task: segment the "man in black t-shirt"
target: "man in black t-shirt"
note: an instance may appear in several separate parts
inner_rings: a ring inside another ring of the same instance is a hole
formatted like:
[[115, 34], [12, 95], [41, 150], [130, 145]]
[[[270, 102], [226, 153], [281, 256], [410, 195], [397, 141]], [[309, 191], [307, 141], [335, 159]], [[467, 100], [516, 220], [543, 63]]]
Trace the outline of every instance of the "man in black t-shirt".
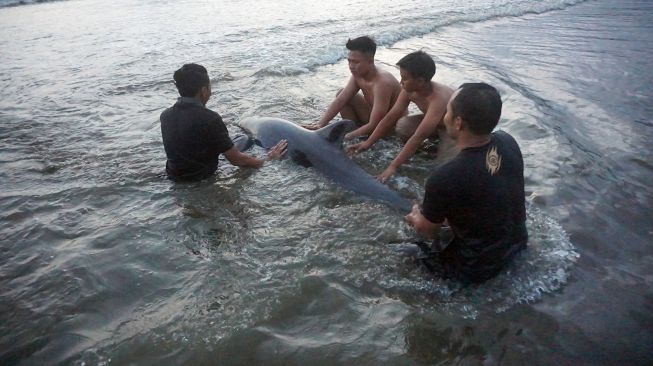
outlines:
[[[450, 98], [444, 120], [447, 134], [455, 140], [459, 153], [449, 162], [437, 168], [427, 180], [422, 208], [415, 204], [411, 213], [406, 216], [406, 221], [421, 234], [435, 240], [422, 261], [425, 265], [445, 278], [453, 278], [465, 283], [478, 283], [495, 276], [527, 243], [523, 166], [523, 160], [518, 144], [510, 135], [502, 131], [492, 132], [499, 121], [502, 106], [499, 94], [494, 87], [483, 83], [463, 84]], [[439, 237], [441, 226], [446, 222], [451, 228], [453, 239], [441, 250]]]
[[[231, 164], [243, 167], [261, 167], [265, 161], [242, 153], [232, 141], [226, 127], [219, 114], [204, 107], [211, 96], [210, 80], [207, 71], [203, 66], [195, 64], [186, 64], [174, 73], [175, 84], [181, 96], [175, 104], [163, 112], [160, 117], [163, 142], [167, 157], [166, 170], [168, 177], [174, 180], [199, 180], [210, 176], [217, 170], [219, 154], [223, 154]], [[285, 153], [287, 144], [285, 140], [280, 142], [268, 152], [266, 161], [278, 158]]]

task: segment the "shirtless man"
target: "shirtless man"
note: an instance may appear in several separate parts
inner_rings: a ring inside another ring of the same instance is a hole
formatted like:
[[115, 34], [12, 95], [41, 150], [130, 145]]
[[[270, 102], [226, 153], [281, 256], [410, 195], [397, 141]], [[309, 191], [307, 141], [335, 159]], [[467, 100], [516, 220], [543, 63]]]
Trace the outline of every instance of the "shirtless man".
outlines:
[[[346, 135], [346, 139], [369, 135], [394, 104], [400, 94], [401, 88], [398, 81], [391, 73], [376, 68], [374, 61], [376, 46], [375, 42], [367, 36], [356, 38], [347, 42], [349, 68], [352, 75], [344, 88], [340, 90], [318, 122], [308, 126], [309, 129], [316, 129], [324, 127], [340, 112], [342, 119], [350, 119], [362, 126]], [[357, 91], [362, 90], [362, 95]]]
[[[400, 69], [402, 91], [392, 108], [383, 118], [366, 141], [351, 146], [347, 149], [351, 155], [368, 149], [378, 140], [388, 135], [394, 127], [400, 138], [405, 141], [405, 146], [385, 170], [377, 178], [383, 183], [396, 172], [397, 168], [410, 159], [425, 140], [432, 137], [440, 137], [440, 150], [444, 139], [450, 140], [444, 132], [443, 117], [446, 111], [447, 103], [454, 91], [449, 87], [431, 80], [436, 70], [435, 63], [429, 55], [422, 51], [418, 51], [408, 54], [397, 63]], [[411, 101], [424, 113], [419, 115], [403, 116]]]

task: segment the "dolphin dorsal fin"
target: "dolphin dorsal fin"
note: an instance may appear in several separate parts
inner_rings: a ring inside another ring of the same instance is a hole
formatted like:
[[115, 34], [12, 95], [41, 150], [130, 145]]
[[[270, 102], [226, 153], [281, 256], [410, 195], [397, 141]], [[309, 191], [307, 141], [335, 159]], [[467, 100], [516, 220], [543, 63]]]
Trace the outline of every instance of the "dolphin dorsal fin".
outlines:
[[330, 124], [316, 131], [317, 134], [321, 136], [326, 140], [341, 147], [344, 137], [344, 135], [354, 129], [354, 122], [349, 120], [342, 120]]

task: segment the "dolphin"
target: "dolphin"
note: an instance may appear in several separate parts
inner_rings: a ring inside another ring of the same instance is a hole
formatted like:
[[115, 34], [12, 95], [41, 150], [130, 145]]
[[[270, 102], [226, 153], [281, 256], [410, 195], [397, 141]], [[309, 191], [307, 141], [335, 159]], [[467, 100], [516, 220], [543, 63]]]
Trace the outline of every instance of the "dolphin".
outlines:
[[305, 167], [312, 167], [328, 177], [346, 189], [384, 203], [396, 209], [406, 212], [411, 211], [411, 203], [397, 193], [378, 181], [349, 158], [342, 148], [344, 135], [355, 128], [355, 122], [348, 120], [342, 120], [328, 125], [316, 131], [306, 129], [284, 119], [268, 117], [254, 117], [244, 119], [239, 123], [240, 127], [249, 132], [254, 138], [257, 145], [267, 149], [273, 147], [279, 140], [284, 139], [288, 141], [287, 155], [295, 162]]

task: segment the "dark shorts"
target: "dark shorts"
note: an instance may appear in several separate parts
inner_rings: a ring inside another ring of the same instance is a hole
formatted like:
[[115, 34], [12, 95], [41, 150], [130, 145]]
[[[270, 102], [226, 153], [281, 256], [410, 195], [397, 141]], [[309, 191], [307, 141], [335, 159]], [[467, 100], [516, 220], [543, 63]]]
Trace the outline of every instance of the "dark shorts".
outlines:
[[[423, 243], [416, 243], [421, 252], [416, 259], [427, 269], [438, 277], [454, 280], [465, 285], [481, 283], [498, 275], [514, 258], [520, 252], [526, 247], [526, 240], [518, 241], [503, 247], [509, 249], [499, 251], [497, 256], [486, 253], [481, 255], [469, 254], [470, 243], [466, 243], [455, 237], [442, 236], [430, 245]], [[447, 246], [440, 245], [440, 240]]]
[[419, 249], [415, 256], [416, 259], [422, 266], [435, 275], [444, 279], [450, 279], [468, 283], [469, 281], [461, 277], [459, 273], [455, 271], [452, 265], [455, 261], [455, 259], [451, 254], [451, 250], [447, 251], [445, 247], [444, 251], [440, 249], [439, 238], [430, 244], [423, 242], [416, 242], [414, 243]]

